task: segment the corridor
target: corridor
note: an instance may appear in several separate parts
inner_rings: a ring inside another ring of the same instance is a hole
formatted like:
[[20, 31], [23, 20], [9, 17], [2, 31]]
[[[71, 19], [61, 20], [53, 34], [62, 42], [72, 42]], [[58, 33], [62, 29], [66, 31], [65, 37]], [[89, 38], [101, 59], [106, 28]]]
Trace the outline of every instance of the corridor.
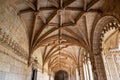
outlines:
[[120, 0], [0, 0], [0, 80], [120, 80]]

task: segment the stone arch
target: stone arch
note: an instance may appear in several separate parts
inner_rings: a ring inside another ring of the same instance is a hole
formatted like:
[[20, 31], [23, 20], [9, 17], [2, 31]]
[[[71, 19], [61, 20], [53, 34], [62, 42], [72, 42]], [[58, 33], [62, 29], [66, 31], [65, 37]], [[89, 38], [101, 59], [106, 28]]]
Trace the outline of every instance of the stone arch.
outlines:
[[[118, 26], [116, 22], [113, 23], [115, 24], [109, 23], [108, 22], [107, 27], [110, 26], [107, 30], [105, 27], [106, 30], [103, 34], [103, 32], [102, 30], [101, 41], [102, 51], [101, 52], [104, 64], [106, 75], [107, 79], [110, 80], [108, 79], [115, 80], [119, 79], [119, 77], [117, 71], [116, 63], [114, 63], [114, 60], [116, 56], [117, 58], [117, 53], [115, 52], [118, 52], [118, 36], [120, 31], [119, 31], [117, 26]], [[114, 74], [115, 75], [112, 74], [113, 72]], [[114, 27], [111, 27], [112, 26]], [[112, 67], [114, 68], [111, 68]]]
[[[104, 33], [110, 29], [111, 28], [113, 28], [113, 24], [114, 24], [114, 27], [117, 28], [118, 27], [117, 23], [119, 23], [119, 21], [113, 16], [103, 16], [97, 23], [94, 31], [93, 40], [93, 53], [95, 64], [94, 62], [95, 69], [94, 67], [93, 73], [96, 72], [94, 73], [98, 73], [96, 74], [101, 76], [96, 76], [98, 77], [94, 80], [107, 80], [105, 71], [102, 57], [101, 53], [102, 49], [102, 42], [101, 44], [102, 40], [102, 36], [104, 36]], [[110, 27], [106, 26], [109, 22]], [[114, 22], [116, 23], [115, 25]]]
[[55, 75], [55, 80], [68, 80], [68, 73], [67, 72], [63, 70], [60, 70], [56, 72]]
[[[101, 44], [102, 38], [103, 35], [104, 37], [105, 32], [109, 30], [109, 29], [115, 27], [113, 28], [117, 28], [119, 25], [116, 24], [118, 23], [120, 22], [113, 16], [105, 16], [101, 18], [96, 25], [94, 32], [93, 39], [93, 51], [96, 52], [97, 52], [101, 51], [101, 47], [102, 43]], [[110, 25], [110, 24], [107, 23], [111, 23], [112, 25], [112, 22], [116, 22], [117, 23], [115, 24], [113, 23], [114, 26], [111, 25], [112, 26], [108, 27], [106, 26], [107, 24]], [[97, 50], [98, 51], [96, 51], [96, 50]], [[98, 53], [96, 53], [96, 54], [97, 54]]]

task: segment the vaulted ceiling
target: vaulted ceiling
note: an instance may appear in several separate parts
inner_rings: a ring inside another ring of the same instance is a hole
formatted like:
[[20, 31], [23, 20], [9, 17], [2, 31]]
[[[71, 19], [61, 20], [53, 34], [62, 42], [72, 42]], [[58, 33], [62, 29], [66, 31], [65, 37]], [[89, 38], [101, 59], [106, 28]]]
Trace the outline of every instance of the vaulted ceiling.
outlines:
[[[105, 3], [105, 0], [14, 0], [10, 0], [10, 2], [13, 7], [16, 11], [25, 25], [26, 31], [28, 35], [29, 40], [30, 53], [30, 57], [32, 56], [33, 52], [34, 51], [40, 47], [41, 47], [44, 49], [43, 58], [44, 64], [47, 62], [49, 62], [49, 67], [54, 71], [58, 71], [59, 69], [63, 69], [67, 71], [70, 71], [71, 68], [74, 68], [76, 67], [73, 64], [78, 64], [79, 60], [80, 53], [82, 53], [83, 47], [86, 51], [86, 52], [90, 51], [92, 48], [92, 41], [94, 29], [95, 25], [103, 12], [102, 8], [104, 3]], [[73, 65], [73, 66], [71, 67], [70, 66], [72, 65]]]

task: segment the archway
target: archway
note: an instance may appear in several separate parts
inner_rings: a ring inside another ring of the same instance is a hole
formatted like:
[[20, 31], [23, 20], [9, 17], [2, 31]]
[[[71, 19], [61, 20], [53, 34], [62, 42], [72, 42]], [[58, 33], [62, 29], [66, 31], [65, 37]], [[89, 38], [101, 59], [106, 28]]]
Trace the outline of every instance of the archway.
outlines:
[[55, 75], [54, 80], [68, 80], [68, 73], [66, 71], [60, 70], [59, 71], [55, 73]]
[[97, 76], [98, 75], [95, 80], [107, 80], [105, 69], [105, 67], [103, 62], [102, 53], [101, 55], [102, 49], [102, 37], [104, 37], [104, 33], [106, 33], [109, 29], [114, 28], [119, 28], [119, 21], [113, 16], [104, 16], [100, 19], [99, 20], [96, 25], [93, 35], [94, 35], [93, 38], [93, 51], [94, 55], [93, 53], [94, 57], [94, 62], [95, 60], [94, 65], [95, 63], [94, 67], [96, 68], [93, 69], [94, 71], [93, 70], [94, 76], [97, 72]]
[[118, 80], [119, 78], [119, 63], [120, 65], [119, 60], [119, 52], [120, 54], [119, 45], [119, 37], [120, 33], [119, 28], [116, 28], [114, 27], [116, 23], [114, 21], [114, 25], [113, 23], [110, 23], [106, 26], [111, 26], [109, 25], [113, 26], [113, 27], [109, 29], [103, 34], [102, 41], [102, 55], [105, 67], [106, 75], [108, 80]]

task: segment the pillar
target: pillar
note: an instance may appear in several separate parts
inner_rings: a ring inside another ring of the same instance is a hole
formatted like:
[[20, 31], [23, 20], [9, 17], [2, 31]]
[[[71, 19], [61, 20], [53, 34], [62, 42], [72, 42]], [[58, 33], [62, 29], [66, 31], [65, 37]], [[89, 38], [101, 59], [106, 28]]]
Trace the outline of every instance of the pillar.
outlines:
[[105, 69], [103, 61], [102, 56], [101, 54], [94, 54], [94, 62], [95, 60], [93, 71], [94, 80], [107, 80], [106, 76]]
[[75, 80], [75, 78], [73, 74], [71, 76], [71, 80]]
[[51, 80], [54, 80], [54, 78], [55, 77], [51, 76]]
[[89, 73], [88, 69], [87, 62], [85, 62], [85, 67], [87, 80], [90, 80]]
[[76, 69], [76, 80], [80, 80], [79, 77], [79, 72], [77, 68]]
[[79, 65], [78, 67], [78, 74], [79, 80], [81, 80], [81, 72], [80, 71], [81, 67]]
[[73, 80], [76, 80], [76, 69], [74, 72], [74, 76], [73, 74], [74, 78]]
[[51, 75], [49, 73], [49, 80], [51, 80]]
[[87, 80], [87, 75], [85, 65], [85, 63], [83, 63], [84, 75], [84, 79]]
[[90, 80], [93, 80], [93, 76], [91, 63], [90, 60], [89, 56], [88, 58], [87, 64], [88, 66], [89, 74]]
[[71, 76], [69, 74], [68, 79], [69, 80], [71, 80]]
[[84, 77], [84, 69], [82, 64], [80, 67], [80, 80], [85, 80]]

